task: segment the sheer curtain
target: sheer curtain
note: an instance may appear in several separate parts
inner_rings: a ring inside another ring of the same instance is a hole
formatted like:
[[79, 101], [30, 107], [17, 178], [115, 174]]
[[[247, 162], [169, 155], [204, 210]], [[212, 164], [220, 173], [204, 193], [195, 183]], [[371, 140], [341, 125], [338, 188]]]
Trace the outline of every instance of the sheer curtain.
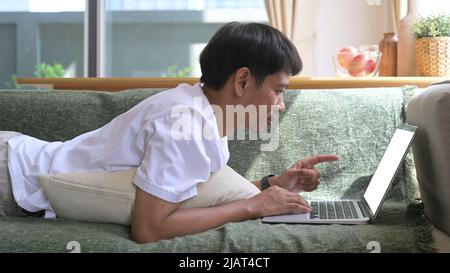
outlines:
[[399, 33], [398, 32], [399, 23], [402, 17], [406, 14], [407, 0], [390, 0], [391, 22], [395, 33]]
[[269, 23], [274, 27], [278, 29], [285, 34], [288, 38], [292, 40], [295, 34], [296, 28], [296, 21], [298, 17], [298, 13], [296, 7], [299, 1], [293, 0], [265, 0], [266, 9], [268, 14]]
[[303, 62], [303, 70], [301, 75], [314, 75], [316, 68], [315, 48], [316, 34], [316, 24], [315, 19], [316, 5], [316, 1], [304, 0], [265, 0], [265, 4], [270, 25], [276, 28], [285, 34], [296, 46], [299, 52]]

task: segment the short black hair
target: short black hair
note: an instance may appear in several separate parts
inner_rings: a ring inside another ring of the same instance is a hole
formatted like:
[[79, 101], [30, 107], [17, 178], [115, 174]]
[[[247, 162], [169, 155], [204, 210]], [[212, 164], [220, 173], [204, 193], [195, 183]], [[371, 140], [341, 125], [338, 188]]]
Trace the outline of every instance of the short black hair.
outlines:
[[211, 39], [200, 55], [200, 63], [202, 74], [200, 81], [211, 88], [220, 89], [224, 86], [229, 77], [237, 70], [242, 67], [248, 67], [258, 86], [259, 87], [267, 76], [281, 71], [285, 71], [291, 75], [297, 75], [302, 69], [302, 61], [296, 48], [292, 42], [280, 31], [268, 25], [255, 23], [244, 24], [236, 22], [232, 22], [221, 27]]

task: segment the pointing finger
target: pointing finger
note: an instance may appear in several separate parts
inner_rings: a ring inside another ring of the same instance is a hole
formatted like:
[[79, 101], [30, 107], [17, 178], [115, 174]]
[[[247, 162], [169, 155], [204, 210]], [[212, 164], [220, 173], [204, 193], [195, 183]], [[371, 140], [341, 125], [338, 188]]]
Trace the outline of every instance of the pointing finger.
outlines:
[[315, 165], [324, 162], [332, 162], [337, 160], [340, 158], [336, 155], [317, 155], [319, 156], [310, 157], [303, 160], [304, 167], [311, 168]]
[[311, 179], [315, 177], [316, 176], [316, 172], [314, 170], [310, 169], [302, 169], [304, 168], [300, 169], [297, 172], [298, 177], [304, 179]]

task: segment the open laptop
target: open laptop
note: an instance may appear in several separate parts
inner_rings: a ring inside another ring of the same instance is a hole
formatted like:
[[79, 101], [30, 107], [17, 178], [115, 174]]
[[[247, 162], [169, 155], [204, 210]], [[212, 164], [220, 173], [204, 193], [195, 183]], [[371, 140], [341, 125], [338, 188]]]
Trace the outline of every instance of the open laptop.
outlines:
[[373, 222], [383, 204], [401, 164], [405, 157], [414, 138], [417, 127], [404, 124], [397, 128], [389, 143], [379, 164], [363, 196], [362, 200], [338, 200], [308, 201], [312, 208], [311, 213], [301, 214], [289, 214], [263, 217], [262, 221], [269, 223], [296, 223], [319, 224], [365, 224]]

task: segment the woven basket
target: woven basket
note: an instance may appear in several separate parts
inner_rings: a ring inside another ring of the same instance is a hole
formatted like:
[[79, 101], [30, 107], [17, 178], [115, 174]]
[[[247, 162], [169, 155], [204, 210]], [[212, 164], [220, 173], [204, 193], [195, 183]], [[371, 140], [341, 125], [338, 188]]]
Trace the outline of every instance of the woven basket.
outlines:
[[441, 77], [446, 76], [450, 76], [450, 37], [437, 37], [435, 38], [423, 38], [416, 40], [416, 57], [417, 65], [420, 76], [436, 76]]

